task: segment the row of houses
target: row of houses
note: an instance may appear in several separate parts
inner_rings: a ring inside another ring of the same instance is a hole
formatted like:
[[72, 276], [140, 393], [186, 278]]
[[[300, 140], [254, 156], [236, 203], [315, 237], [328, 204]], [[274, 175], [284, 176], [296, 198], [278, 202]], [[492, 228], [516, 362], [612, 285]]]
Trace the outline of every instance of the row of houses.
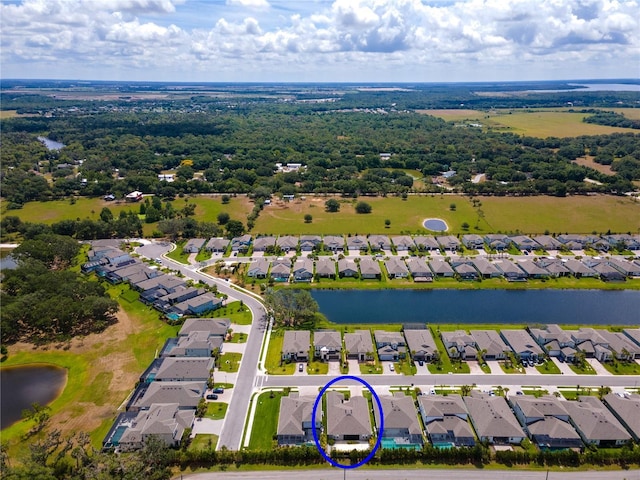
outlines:
[[[558, 357], [568, 361], [573, 361], [577, 352], [584, 352], [586, 358], [595, 358], [602, 362], [608, 361], [615, 357], [620, 360], [629, 360], [640, 358], [640, 328], [627, 328], [620, 332], [611, 332], [604, 329], [584, 328], [566, 331], [556, 325], [547, 325], [544, 329], [533, 328], [496, 331], [492, 330], [461, 330], [440, 332], [440, 336], [448, 355], [452, 358], [471, 360], [481, 356], [484, 360], [503, 360], [511, 351], [518, 359], [536, 361], [547, 356]], [[305, 330], [285, 331], [281, 356], [284, 361], [309, 361], [311, 351], [314, 359], [322, 361], [341, 360], [343, 351], [346, 358], [362, 362], [374, 360], [374, 351], [380, 361], [396, 361], [410, 356], [415, 361], [432, 361], [440, 355], [430, 330], [421, 325], [404, 325], [402, 332], [373, 331], [373, 340], [370, 330], [360, 330], [342, 335], [337, 330], [318, 330], [313, 333], [313, 346], [311, 340], [311, 332]]]
[[[421, 448], [426, 437], [435, 446], [473, 446], [479, 441], [497, 445], [520, 444], [526, 437], [542, 448], [583, 448], [585, 444], [606, 447], [622, 445], [640, 436], [640, 395], [606, 395], [602, 401], [595, 397], [582, 396], [576, 401], [567, 401], [551, 396], [540, 397], [519, 395], [507, 400], [503, 397], [473, 391], [469, 396], [451, 395], [420, 395], [416, 401], [402, 392], [379, 397], [383, 412], [373, 406], [375, 426], [371, 424], [369, 401], [361, 396], [352, 396], [346, 401], [343, 393], [329, 390], [326, 397], [327, 437], [335, 441], [368, 441], [376, 432], [383, 418], [383, 447], [402, 448]], [[313, 423], [311, 418], [315, 397], [302, 397], [295, 393], [282, 398], [277, 430], [278, 445], [296, 445], [313, 442], [313, 428], [320, 436], [323, 412], [319, 410]]]
[[311, 349], [311, 332], [306, 330], [292, 330], [284, 332], [283, 345], [281, 355], [283, 361], [309, 361], [311, 350], [314, 358], [321, 361], [332, 361], [341, 360], [344, 351], [346, 358], [364, 362], [373, 360], [375, 352], [381, 361], [396, 361], [407, 356], [409, 352], [415, 361], [432, 361], [438, 354], [437, 347], [430, 330], [422, 325], [405, 325], [402, 332], [392, 332], [376, 330], [372, 339], [370, 330], [357, 330], [351, 333], [344, 333], [344, 338], [337, 330], [320, 330], [314, 331], [313, 349]]
[[285, 252], [293, 251], [310, 252], [316, 250], [330, 251], [335, 253], [347, 251], [388, 251], [407, 252], [413, 250], [429, 251], [434, 250], [458, 250], [463, 246], [473, 250], [504, 251], [512, 247], [525, 252], [540, 250], [548, 251], [593, 249], [602, 252], [607, 252], [612, 249], [640, 250], [640, 235], [623, 234], [609, 235], [587, 235], [565, 234], [556, 236], [544, 235], [533, 236], [496, 234], [488, 234], [484, 235], [470, 234], [463, 235], [459, 238], [452, 235], [442, 235], [438, 236], [420, 235], [416, 236], [404, 235], [391, 236], [372, 234], [367, 236], [361, 235], [327, 235], [277, 236], [265, 235], [254, 238], [250, 235], [246, 234], [229, 240], [221, 237], [206, 239], [202, 238], [189, 240], [182, 249], [189, 253], [196, 253], [203, 249], [215, 253], [224, 253], [229, 248], [234, 252], [245, 252], [252, 248], [254, 252], [264, 252], [272, 248], [278, 247]]
[[185, 320], [176, 338], [168, 339], [161, 351], [160, 356], [154, 360], [141, 376], [135, 390], [126, 404], [125, 411], [119, 414], [103, 441], [103, 448], [130, 451], [141, 448], [150, 436], [155, 436], [169, 446], [175, 447], [179, 445], [186, 430], [192, 428], [198, 406], [205, 394], [215, 361], [211, 354], [221, 352], [224, 340], [229, 329], [230, 320], [220, 318], [190, 318]]
[[315, 261], [309, 258], [298, 258], [294, 261], [286, 256], [271, 260], [264, 257], [258, 257], [250, 263], [246, 273], [249, 278], [263, 279], [270, 278], [278, 282], [309, 282], [316, 278], [358, 277], [365, 279], [381, 279], [383, 274], [382, 265], [389, 279], [403, 279], [410, 278], [417, 282], [430, 282], [435, 277], [474, 280], [502, 277], [510, 281], [525, 281], [529, 279], [567, 276], [599, 278], [606, 281], [624, 281], [628, 278], [640, 278], [640, 261], [633, 262], [620, 259], [597, 259], [593, 258], [575, 259], [540, 258], [511, 260], [506, 258], [490, 260], [484, 257], [443, 259], [438, 258], [429, 260], [419, 257], [390, 257], [381, 262], [369, 255], [357, 259], [343, 258], [336, 261], [330, 257], [320, 257]]
[[99, 276], [114, 284], [127, 283], [138, 293], [140, 301], [155, 308], [167, 316], [200, 315], [217, 309], [222, 306], [223, 301], [212, 293], [203, 288], [199, 288], [187, 285], [185, 280], [174, 275], [162, 273], [157, 267], [145, 264], [119, 248], [116, 241], [110, 240], [99, 240], [91, 243], [91, 249], [88, 253], [88, 261], [82, 265], [81, 270], [85, 273], [95, 272]]

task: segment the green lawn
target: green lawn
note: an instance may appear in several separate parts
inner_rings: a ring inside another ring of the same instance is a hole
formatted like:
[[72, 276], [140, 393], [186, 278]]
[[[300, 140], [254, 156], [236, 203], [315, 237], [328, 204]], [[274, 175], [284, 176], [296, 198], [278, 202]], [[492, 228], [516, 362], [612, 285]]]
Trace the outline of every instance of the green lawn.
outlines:
[[433, 374], [440, 374], [452, 372], [453, 373], [470, 373], [469, 365], [466, 362], [450, 359], [446, 349], [439, 334], [430, 327], [432, 335], [438, 348], [439, 360], [428, 364], [429, 371]]
[[192, 440], [189, 448], [193, 450], [213, 450], [217, 447], [218, 435], [212, 434], [197, 434]]
[[242, 357], [242, 354], [234, 352], [228, 352], [222, 354], [220, 358], [218, 371], [233, 373], [238, 371], [240, 362]]
[[561, 372], [558, 366], [551, 360], [547, 360], [543, 365], [540, 365], [535, 367], [538, 372], [542, 374], [560, 374]]
[[521, 366], [517, 364], [512, 363], [508, 363], [504, 361], [500, 361], [499, 364], [503, 371], [508, 374], [523, 374], [525, 373], [525, 369]]
[[412, 364], [411, 360], [407, 359], [404, 359], [394, 363], [394, 368], [397, 373], [409, 376], [415, 375], [417, 372], [416, 366]]
[[577, 365], [573, 363], [568, 362], [567, 364], [572, 371], [577, 374], [586, 375], [595, 375], [596, 373], [595, 371], [588, 362], [585, 362], [581, 365]]
[[565, 389], [559, 389], [560, 393], [568, 400], [577, 400], [577, 396], [598, 396], [598, 388], [591, 388], [579, 387], [581, 388]]
[[205, 417], [210, 419], [217, 420], [223, 419], [226, 414], [228, 408], [228, 404], [223, 402], [207, 402], [207, 411]]
[[635, 362], [631, 361], [617, 361], [614, 363], [610, 362], [606, 362], [602, 364], [606, 370], [615, 375], [640, 375], [640, 365]]
[[281, 398], [286, 395], [281, 391], [273, 391], [269, 392], [265, 392], [256, 397], [253, 397], [252, 402], [256, 402], [254, 420], [252, 427], [249, 445], [249, 449], [266, 450], [271, 450], [274, 444], [273, 437], [276, 434]]
[[186, 243], [186, 240], [183, 240], [176, 243], [176, 248], [170, 252], [166, 253], [166, 256], [171, 259], [183, 264], [189, 265], [189, 260], [190, 253], [184, 252], [183, 248]]
[[230, 343], [246, 343], [248, 336], [246, 333], [240, 332], [238, 333], [233, 333]]
[[370, 362], [359, 363], [359, 369], [361, 374], [383, 374], [383, 369], [382, 365], [379, 360], [375, 360]]
[[265, 368], [269, 374], [274, 375], [282, 374], [283, 375], [290, 375], [294, 373], [296, 364], [283, 362], [281, 366], [281, 358], [284, 334], [284, 330], [280, 329], [272, 331], [269, 342], [266, 360], [265, 363]]
[[326, 375], [328, 372], [328, 363], [324, 362], [316, 361], [310, 361], [307, 367], [307, 372], [310, 374]]
[[523, 388], [522, 391], [525, 395], [532, 395], [538, 398], [549, 394], [548, 390], [543, 389], [539, 388], [530, 388], [532, 389]]
[[209, 316], [213, 318], [228, 318], [233, 323], [240, 325], [250, 325], [252, 322], [252, 314], [248, 307], [244, 305], [241, 301], [233, 301], [210, 313]]

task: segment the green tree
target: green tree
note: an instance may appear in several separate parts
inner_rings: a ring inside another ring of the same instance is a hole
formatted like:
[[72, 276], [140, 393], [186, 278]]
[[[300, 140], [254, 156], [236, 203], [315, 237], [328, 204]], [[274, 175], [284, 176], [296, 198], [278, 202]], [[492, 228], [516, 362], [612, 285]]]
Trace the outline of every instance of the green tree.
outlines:
[[451, 203], [449, 207], [450, 211], [456, 211], [456, 207], [457, 208], [455, 203]]
[[307, 223], [312, 223], [312, 220], [313, 218], [311, 214], [305, 214], [304, 217], [304, 222]]
[[385, 219], [385, 228], [389, 228], [391, 224], [391, 220], [389, 219]]
[[290, 290], [288, 289], [275, 291], [269, 288], [264, 292], [265, 303], [272, 313], [277, 324], [287, 326], [298, 326], [304, 322], [308, 321], [312, 321], [319, 308], [317, 303], [307, 290]]
[[225, 225], [228, 223], [230, 219], [230, 215], [228, 213], [224, 212], [220, 212], [217, 216], [217, 220], [219, 225]]
[[355, 209], [357, 214], [367, 214], [371, 213], [372, 209], [371, 205], [365, 202], [361, 201], [356, 204], [356, 205]]
[[221, 196], [221, 200], [222, 204], [229, 204], [231, 196], [225, 194]]
[[245, 228], [241, 221], [235, 220], [229, 220], [225, 226], [227, 233], [227, 237], [232, 238], [237, 237], [243, 235], [245, 231]]
[[108, 223], [112, 221], [114, 217], [112, 212], [111, 211], [108, 207], [103, 207], [100, 214], [100, 219], [105, 222]]
[[339, 211], [340, 209], [340, 203], [337, 199], [331, 198], [325, 202], [325, 210], [328, 212], [334, 213]]

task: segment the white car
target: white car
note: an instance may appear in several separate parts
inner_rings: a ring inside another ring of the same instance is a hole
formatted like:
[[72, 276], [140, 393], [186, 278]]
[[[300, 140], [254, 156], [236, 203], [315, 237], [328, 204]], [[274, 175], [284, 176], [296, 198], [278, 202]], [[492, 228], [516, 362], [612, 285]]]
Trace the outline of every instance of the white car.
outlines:
[[391, 372], [393, 372], [395, 370], [394, 365], [392, 362], [389, 366]]

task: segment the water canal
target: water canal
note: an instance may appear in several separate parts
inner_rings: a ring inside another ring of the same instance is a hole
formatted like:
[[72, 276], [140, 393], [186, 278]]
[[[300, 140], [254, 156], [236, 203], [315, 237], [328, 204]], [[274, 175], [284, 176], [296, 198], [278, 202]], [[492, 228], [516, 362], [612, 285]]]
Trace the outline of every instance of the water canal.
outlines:
[[542, 323], [610, 325], [640, 325], [640, 291], [634, 290], [612, 291], [592, 290], [394, 290], [311, 290], [312, 295], [319, 305], [320, 311], [331, 321], [338, 324], [357, 323], [449, 323], [455, 324], [476, 323], [531, 324]]
[[4, 429], [21, 419], [22, 411], [30, 408], [33, 403], [37, 403], [43, 406], [48, 404], [60, 395], [66, 383], [67, 375], [66, 369], [48, 365], [36, 365], [32, 366], [7, 367], [0, 370], [0, 420], [0, 429]]

